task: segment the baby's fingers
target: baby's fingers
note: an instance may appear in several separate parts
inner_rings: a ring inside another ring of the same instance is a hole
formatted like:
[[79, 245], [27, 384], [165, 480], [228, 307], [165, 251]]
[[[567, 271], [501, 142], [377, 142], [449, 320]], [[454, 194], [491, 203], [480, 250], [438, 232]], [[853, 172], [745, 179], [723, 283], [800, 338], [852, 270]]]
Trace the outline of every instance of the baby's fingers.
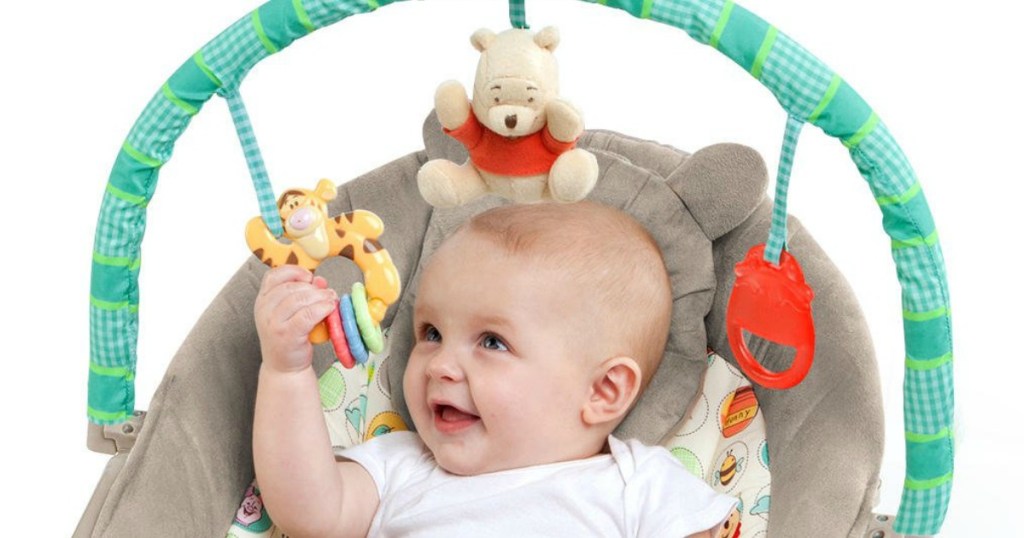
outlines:
[[325, 319], [337, 305], [337, 294], [331, 289], [314, 289], [301, 293], [297, 293], [283, 300], [276, 314], [281, 324], [287, 327], [290, 332], [304, 335], [309, 333], [313, 327]]
[[301, 282], [310, 283], [313, 279], [312, 273], [306, 269], [296, 265], [289, 264], [274, 268], [267, 272], [264, 276], [261, 284], [260, 295], [264, 295], [282, 284], [289, 282]]

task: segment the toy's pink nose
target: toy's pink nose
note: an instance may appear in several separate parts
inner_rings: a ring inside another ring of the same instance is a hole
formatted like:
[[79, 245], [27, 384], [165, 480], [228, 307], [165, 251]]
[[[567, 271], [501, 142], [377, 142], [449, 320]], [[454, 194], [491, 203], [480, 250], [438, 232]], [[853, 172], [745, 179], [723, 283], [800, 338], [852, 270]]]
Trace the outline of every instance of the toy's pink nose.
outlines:
[[506, 116], [505, 121], [505, 126], [510, 129], [514, 129], [517, 124], [517, 115], [513, 115]]
[[297, 210], [289, 216], [288, 222], [291, 228], [298, 230], [303, 230], [310, 226], [314, 222], [315, 218], [314, 212], [309, 207], [304, 207]]

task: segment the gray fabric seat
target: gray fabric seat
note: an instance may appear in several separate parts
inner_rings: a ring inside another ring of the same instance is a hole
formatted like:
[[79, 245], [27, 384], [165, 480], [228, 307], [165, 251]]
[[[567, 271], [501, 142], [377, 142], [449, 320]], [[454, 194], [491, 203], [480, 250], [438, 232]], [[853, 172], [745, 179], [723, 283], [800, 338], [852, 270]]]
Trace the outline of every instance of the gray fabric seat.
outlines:
[[[766, 241], [772, 204], [765, 194], [767, 175], [762, 158], [750, 148], [731, 144], [708, 147], [692, 155], [673, 148], [608, 132], [590, 131], [579, 142], [597, 155], [602, 173], [591, 199], [627, 210], [647, 226], [664, 251], [675, 298], [671, 336], [665, 358], [648, 391], [617, 433], [655, 444], [681, 421], [699, 386], [708, 346], [734, 362], [724, 330], [725, 308], [734, 278], [732, 269], [752, 245]], [[97, 491], [95, 524], [81, 525], [75, 536], [223, 536], [253, 475], [251, 450], [252, 416], [260, 354], [251, 309], [265, 266], [250, 258], [210, 305], [176, 355], [152, 401], [145, 424], [131, 453], [116, 460], [117, 467]], [[772, 475], [771, 536], [792, 537], [862, 536], [871, 519], [883, 446], [883, 415], [877, 367], [866, 325], [849, 285], [800, 223], [791, 218], [789, 245], [816, 294], [814, 309], [817, 337], [815, 364], [804, 383], [786, 392], [754, 387], [767, 423]], [[396, 403], [402, 411], [401, 370], [411, 342], [411, 310], [422, 264], [448, 233], [471, 215], [504, 202], [490, 197], [454, 210], [434, 210], [421, 199], [415, 183], [416, 170], [428, 159], [443, 156], [460, 162], [465, 156], [461, 146], [443, 135], [433, 116], [425, 124], [425, 148], [342, 185], [330, 210], [368, 209], [380, 215], [386, 227], [382, 240], [403, 276], [404, 292], [383, 323], [391, 328], [392, 357], [387, 374]], [[353, 264], [330, 262], [318, 271], [340, 290], [362, 277]], [[755, 339], [750, 347], [768, 368], [782, 369], [790, 359], [785, 350]], [[322, 371], [334, 360], [327, 346], [319, 346], [314, 362]]]

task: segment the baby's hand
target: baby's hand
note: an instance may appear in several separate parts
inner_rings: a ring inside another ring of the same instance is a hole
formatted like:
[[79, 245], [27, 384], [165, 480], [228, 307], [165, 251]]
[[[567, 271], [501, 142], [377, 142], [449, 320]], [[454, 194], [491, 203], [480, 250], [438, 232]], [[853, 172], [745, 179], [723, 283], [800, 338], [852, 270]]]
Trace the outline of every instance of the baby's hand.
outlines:
[[286, 265], [270, 270], [263, 279], [254, 307], [254, 315], [265, 366], [280, 372], [301, 371], [312, 364], [312, 346], [309, 340], [309, 332], [333, 310], [337, 303], [337, 294], [330, 288], [322, 289], [323, 279], [298, 266]]

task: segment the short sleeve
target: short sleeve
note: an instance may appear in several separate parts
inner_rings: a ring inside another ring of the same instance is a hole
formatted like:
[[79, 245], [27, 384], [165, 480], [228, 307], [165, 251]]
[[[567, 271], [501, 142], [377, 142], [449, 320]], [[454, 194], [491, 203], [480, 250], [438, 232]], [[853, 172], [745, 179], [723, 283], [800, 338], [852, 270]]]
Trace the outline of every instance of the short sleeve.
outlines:
[[389, 490], [399, 489], [409, 478], [433, 467], [429, 461], [431, 457], [417, 434], [406, 431], [398, 431], [377, 437], [340, 451], [337, 456], [357, 463], [369, 473], [376, 485], [380, 498], [384, 499]]
[[555, 155], [559, 155], [575, 148], [576, 144], [576, 140], [565, 142], [556, 139], [551, 133], [549, 128], [546, 125], [542, 132], [542, 143], [549, 152]]
[[481, 143], [483, 136], [483, 127], [472, 111], [466, 121], [460, 126], [454, 129], [444, 129], [445, 133], [462, 143], [467, 149], [471, 150]]
[[624, 443], [610, 438], [613, 455], [620, 464], [626, 483], [625, 493], [627, 528], [634, 528], [638, 537], [684, 537], [696, 533], [717, 528], [725, 521], [737, 503], [737, 498], [716, 492], [707, 484], [691, 474], [664, 447], [649, 447], [635, 440]]

